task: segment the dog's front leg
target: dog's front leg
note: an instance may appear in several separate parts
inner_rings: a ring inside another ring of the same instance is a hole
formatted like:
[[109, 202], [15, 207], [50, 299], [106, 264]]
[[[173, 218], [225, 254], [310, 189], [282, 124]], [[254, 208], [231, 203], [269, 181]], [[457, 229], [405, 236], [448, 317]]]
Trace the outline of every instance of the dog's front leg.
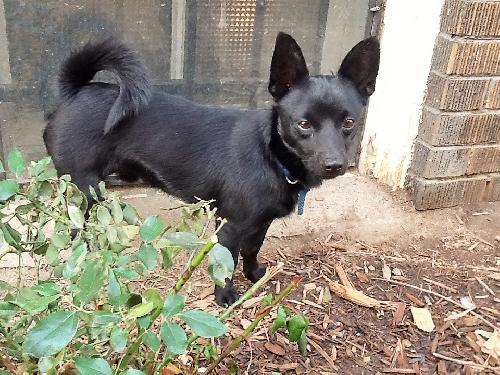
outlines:
[[257, 259], [258, 253], [261, 247], [268, 229], [272, 221], [266, 222], [255, 225], [256, 230], [252, 233], [244, 237], [241, 243], [241, 252], [243, 260], [243, 271], [245, 276], [254, 283], [264, 276], [267, 267], [260, 266]]
[[[218, 235], [219, 239], [219, 243], [229, 249], [233, 257], [234, 265], [234, 269], [236, 270], [239, 256], [241, 233], [237, 225], [236, 225], [229, 222], [224, 225]], [[235, 302], [239, 297], [239, 293], [233, 284], [232, 279], [226, 279], [226, 283], [225, 287], [215, 286], [215, 297], [217, 304], [224, 306], [228, 306]]]

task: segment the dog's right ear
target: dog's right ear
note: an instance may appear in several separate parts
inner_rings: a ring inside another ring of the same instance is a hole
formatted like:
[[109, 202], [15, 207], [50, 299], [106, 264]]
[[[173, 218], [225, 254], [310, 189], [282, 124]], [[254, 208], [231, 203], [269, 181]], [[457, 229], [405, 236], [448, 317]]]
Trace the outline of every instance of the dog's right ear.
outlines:
[[277, 100], [281, 99], [291, 88], [309, 75], [305, 60], [298, 44], [290, 35], [282, 32], [277, 34], [276, 42], [271, 64], [270, 73], [270, 77], [268, 89], [272, 96]]

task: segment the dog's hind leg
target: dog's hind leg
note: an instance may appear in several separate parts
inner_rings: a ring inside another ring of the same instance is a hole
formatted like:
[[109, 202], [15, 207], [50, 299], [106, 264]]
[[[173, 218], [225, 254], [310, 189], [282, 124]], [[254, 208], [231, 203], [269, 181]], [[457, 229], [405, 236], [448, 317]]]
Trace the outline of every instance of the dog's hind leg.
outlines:
[[242, 239], [241, 246], [241, 252], [243, 260], [243, 273], [248, 279], [254, 283], [264, 276], [267, 268], [260, 266], [257, 259], [257, 255], [261, 247], [268, 229], [271, 223], [271, 221], [258, 225], [256, 230]]
[[[233, 257], [235, 268], [235, 270], [238, 263], [241, 232], [237, 226], [231, 223], [226, 223], [218, 234], [219, 243], [229, 249]], [[218, 304], [222, 306], [228, 306], [235, 302], [239, 298], [239, 294], [232, 281], [233, 280], [227, 279], [225, 287], [215, 286], [215, 297]]]

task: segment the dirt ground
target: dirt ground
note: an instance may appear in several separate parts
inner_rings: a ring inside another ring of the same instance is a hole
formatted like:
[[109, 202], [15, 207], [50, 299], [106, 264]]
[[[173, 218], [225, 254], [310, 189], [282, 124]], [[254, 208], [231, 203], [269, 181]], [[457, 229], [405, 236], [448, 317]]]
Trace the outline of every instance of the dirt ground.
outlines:
[[[353, 174], [348, 174], [314, 191], [307, 197], [305, 215], [293, 215], [272, 225], [260, 255], [261, 260], [269, 265], [284, 262], [284, 271], [262, 291], [260, 297], [279, 290], [296, 274], [302, 277], [301, 287], [294, 291], [285, 304], [292, 309], [304, 313], [310, 318], [308, 356], [303, 358], [282, 334], [273, 335], [264, 327], [272, 323], [263, 324], [246, 344], [239, 348], [234, 360], [224, 363], [229, 368], [238, 366], [241, 374], [270, 374], [274, 371], [285, 374], [453, 374], [500, 373], [500, 339], [493, 338], [485, 344], [488, 333], [498, 330], [500, 318], [500, 202], [421, 212], [415, 211], [403, 194], [390, 192], [368, 178]], [[122, 191], [121, 196], [131, 202], [144, 214], [158, 213], [163, 216], [171, 215], [171, 211], [161, 210], [176, 204], [152, 189], [135, 188]], [[363, 307], [336, 295], [328, 289], [328, 281], [337, 281], [343, 269], [354, 288], [379, 301], [391, 301], [378, 308]], [[210, 281], [200, 272], [187, 288], [192, 306], [216, 312], [220, 310], [212, 299]], [[244, 307], [230, 323], [230, 334], [234, 336], [243, 330], [259, 308], [259, 297]], [[411, 307], [426, 307], [435, 326], [429, 333], [416, 326]], [[168, 274], [145, 282], [157, 287], [171, 282]], [[250, 286], [238, 269], [235, 282], [242, 290]], [[186, 357], [183, 362], [190, 366], [193, 359]], [[486, 347], [496, 342], [488, 355]], [[230, 372], [222, 367], [218, 373], [223, 374]]]
[[[295, 345], [289, 344], [285, 335], [269, 333], [272, 316], [258, 327], [254, 335], [238, 349], [233, 358], [224, 362], [217, 374], [233, 374], [236, 367], [240, 374], [383, 374], [451, 374], [500, 373], [500, 338], [487, 338], [494, 329], [499, 332], [500, 310], [500, 202], [421, 212], [416, 212], [402, 193], [393, 193], [366, 177], [351, 173], [328, 183], [308, 195], [304, 216], [293, 215], [272, 225], [260, 254], [260, 260], [271, 266], [283, 261], [283, 271], [229, 321], [229, 335], [220, 344], [241, 333], [260, 307], [259, 302], [267, 293], [280, 291], [296, 274], [302, 277], [301, 286], [288, 297], [286, 304], [291, 310], [304, 313], [310, 320], [308, 355], [302, 358]], [[176, 201], [153, 189], [135, 187], [117, 190], [123, 199], [137, 207], [142, 216], [158, 214], [167, 220], [172, 220], [173, 211], [163, 209], [177, 206]], [[212, 294], [213, 287], [204, 270], [200, 270], [186, 287], [189, 306], [216, 312], [222, 311], [214, 302]], [[376, 307], [364, 307], [340, 297], [329, 289], [329, 282], [339, 281], [344, 272], [343, 284], [352, 283], [353, 288], [381, 304]], [[170, 274], [159, 271], [136, 287], [167, 288], [183, 264], [180, 260]], [[424, 307], [430, 314], [434, 326], [427, 332], [417, 326], [411, 308]], [[236, 283], [242, 291], [251, 284], [243, 277], [240, 266], [236, 273]], [[3, 276], [7, 276], [17, 261], [8, 260], [0, 264]], [[185, 355], [177, 365], [182, 368], [193, 367], [194, 358]]]

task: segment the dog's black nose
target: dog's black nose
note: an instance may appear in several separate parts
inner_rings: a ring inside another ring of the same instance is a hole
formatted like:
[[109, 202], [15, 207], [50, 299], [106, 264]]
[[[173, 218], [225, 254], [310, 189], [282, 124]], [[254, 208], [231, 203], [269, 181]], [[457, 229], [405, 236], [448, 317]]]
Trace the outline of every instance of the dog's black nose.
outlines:
[[336, 173], [341, 171], [343, 167], [343, 165], [341, 162], [331, 161], [332, 162], [327, 162], [325, 166], [325, 171], [329, 173], [333, 173], [332, 172]]

